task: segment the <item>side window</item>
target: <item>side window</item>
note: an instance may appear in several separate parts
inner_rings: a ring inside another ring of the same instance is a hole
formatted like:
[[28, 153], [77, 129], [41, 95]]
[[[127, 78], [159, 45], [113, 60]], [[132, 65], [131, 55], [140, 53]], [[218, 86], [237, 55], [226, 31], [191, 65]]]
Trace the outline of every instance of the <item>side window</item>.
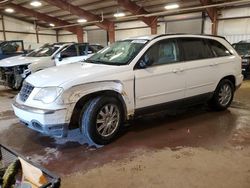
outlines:
[[61, 57], [65, 58], [68, 57], [72, 57], [77, 56], [77, 50], [75, 45], [72, 45], [62, 51], [61, 53]]
[[94, 50], [92, 51], [97, 52], [101, 50], [102, 48], [103, 50], [103, 46], [99, 45], [90, 45], [90, 47]]
[[80, 45], [79, 46], [79, 53], [81, 56], [86, 55], [87, 55], [88, 52], [87, 49], [88, 51], [87, 46], [86, 44], [82, 44]]
[[228, 49], [219, 42], [214, 40], [208, 40], [209, 45], [210, 45], [212, 50], [213, 50], [217, 57], [230, 56], [231, 54]]
[[96, 50], [91, 46], [89, 46], [88, 49], [88, 54], [96, 53], [98, 51]]
[[145, 64], [147, 64], [147, 66], [152, 65], [156, 65], [169, 64], [174, 63], [180, 61], [179, 49], [176, 41], [174, 40], [165, 40], [158, 42], [151, 47], [150, 48], [143, 57], [142, 62], [144, 61]]
[[3, 52], [7, 54], [22, 52], [23, 50], [22, 43], [17, 41], [15, 42], [7, 42], [2, 48]]
[[214, 57], [214, 56], [211, 50], [202, 38], [183, 38], [180, 40], [184, 51], [185, 59], [185, 60], [189, 61], [190, 60], [194, 60], [210, 58]]

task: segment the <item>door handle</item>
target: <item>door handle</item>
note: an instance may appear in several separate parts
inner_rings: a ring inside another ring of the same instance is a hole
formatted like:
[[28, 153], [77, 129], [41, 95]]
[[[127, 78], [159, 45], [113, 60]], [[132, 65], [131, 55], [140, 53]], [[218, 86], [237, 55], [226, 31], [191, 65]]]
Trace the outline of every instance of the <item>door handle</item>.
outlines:
[[217, 63], [213, 63], [208, 66], [217, 66], [219, 64]]
[[177, 69], [173, 69], [172, 72], [175, 73], [179, 72], [181, 70]]
[[181, 68], [176, 68], [178, 69], [173, 69], [172, 72], [174, 73], [183, 72], [185, 70]]

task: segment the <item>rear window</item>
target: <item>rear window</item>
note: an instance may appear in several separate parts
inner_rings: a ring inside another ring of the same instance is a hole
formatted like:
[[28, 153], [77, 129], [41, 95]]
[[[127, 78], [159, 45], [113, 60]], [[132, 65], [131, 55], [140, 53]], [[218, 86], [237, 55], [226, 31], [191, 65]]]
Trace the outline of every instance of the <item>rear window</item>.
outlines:
[[219, 42], [215, 40], [207, 39], [208, 43], [213, 51], [217, 57], [230, 56], [231, 54], [229, 50]]
[[182, 38], [181, 41], [182, 47], [184, 51], [185, 60], [194, 60], [210, 58], [214, 57], [214, 55], [213, 53], [205, 41], [201, 38]]

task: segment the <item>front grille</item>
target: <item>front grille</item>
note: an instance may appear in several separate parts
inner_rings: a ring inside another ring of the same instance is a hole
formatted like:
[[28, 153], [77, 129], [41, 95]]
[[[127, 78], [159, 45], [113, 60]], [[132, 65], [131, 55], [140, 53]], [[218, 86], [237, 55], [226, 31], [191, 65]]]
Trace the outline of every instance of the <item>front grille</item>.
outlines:
[[19, 94], [20, 98], [20, 100], [24, 102], [26, 101], [33, 90], [34, 88], [35, 87], [30, 84], [26, 82], [24, 82], [20, 92]]

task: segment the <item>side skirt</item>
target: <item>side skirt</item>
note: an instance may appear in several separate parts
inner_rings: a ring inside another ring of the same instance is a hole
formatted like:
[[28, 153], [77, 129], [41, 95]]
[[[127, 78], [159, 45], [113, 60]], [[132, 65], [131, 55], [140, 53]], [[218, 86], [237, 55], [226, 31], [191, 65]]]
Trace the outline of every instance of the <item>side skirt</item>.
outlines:
[[213, 94], [213, 92], [209, 92], [211, 93], [207, 93], [195, 96], [182, 99], [169, 102], [155, 105], [141, 108], [135, 110], [135, 112], [134, 116], [140, 116], [146, 114], [147, 114], [169, 110], [174, 111], [174, 110], [186, 108], [200, 104], [204, 104], [205, 103], [210, 99], [212, 98]]

